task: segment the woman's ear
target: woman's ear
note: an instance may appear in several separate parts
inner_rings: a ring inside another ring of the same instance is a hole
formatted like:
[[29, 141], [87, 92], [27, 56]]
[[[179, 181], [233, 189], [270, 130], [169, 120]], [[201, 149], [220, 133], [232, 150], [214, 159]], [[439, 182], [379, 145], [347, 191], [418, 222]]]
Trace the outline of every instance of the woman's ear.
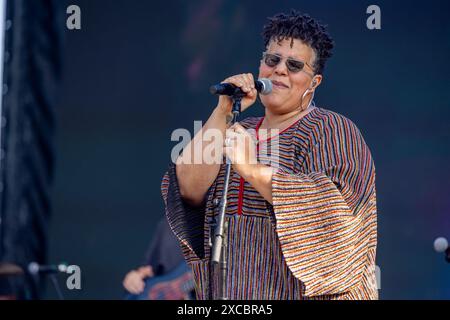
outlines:
[[311, 85], [310, 90], [314, 90], [321, 84], [322, 80], [322, 75], [315, 75], [312, 81]]

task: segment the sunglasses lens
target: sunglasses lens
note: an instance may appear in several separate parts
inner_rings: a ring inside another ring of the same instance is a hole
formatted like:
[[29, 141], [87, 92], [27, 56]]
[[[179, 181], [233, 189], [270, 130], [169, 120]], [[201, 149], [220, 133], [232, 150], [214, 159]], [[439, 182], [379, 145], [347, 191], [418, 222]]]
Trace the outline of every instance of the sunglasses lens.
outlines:
[[[300, 72], [304, 67], [304, 62], [291, 59], [287, 59], [286, 64], [289, 71], [295, 73]], [[265, 53], [264, 56], [264, 61], [266, 65], [270, 67], [274, 67], [278, 65], [281, 61], [281, 57], [277, 55]]]
[[286, 63], [289, 71], [294, 73], [299, 72], [304, 68], [304, 63], [300, 61], [297, 61], [288, 59]]
[[275, 55], [270, 54], [266, 54], [265, 56], [265, 60], [264, 60], [267, 66], [272, 67], [274, 67], [280, 63], [281, 59], [281, 58]]

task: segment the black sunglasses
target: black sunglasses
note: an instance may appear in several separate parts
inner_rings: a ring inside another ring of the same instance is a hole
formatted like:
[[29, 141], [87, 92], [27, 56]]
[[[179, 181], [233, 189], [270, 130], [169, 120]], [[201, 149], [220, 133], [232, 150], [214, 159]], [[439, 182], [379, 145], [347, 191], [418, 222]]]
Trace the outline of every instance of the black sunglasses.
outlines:
[[[307, 65], [312, 69], [309, 65], [308, 63], [290, 58], [286, 58], [286, 65], [288, 70], [293, 73], [297, 73], [303, 70], [304, 72], [310, 75], [310, 77], [314, 75], [304, 70], [304, 66]], [[282, 61], [283, 57], [282, 57], [278, 55], [265, 52], [263, 54], [263, 58], [264, 62], [267, 66], [272, 68], [276, 66]]]

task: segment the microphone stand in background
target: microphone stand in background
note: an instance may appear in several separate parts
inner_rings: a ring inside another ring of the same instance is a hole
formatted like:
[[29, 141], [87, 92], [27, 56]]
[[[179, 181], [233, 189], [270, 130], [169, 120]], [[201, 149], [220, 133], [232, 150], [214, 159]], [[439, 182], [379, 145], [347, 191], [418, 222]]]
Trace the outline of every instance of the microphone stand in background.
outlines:
[[63, 295], [56, 275], [60, 273], [65, 273], [67, 270], [67, 264], [51, 265], [40, 265], [35, 262], [31, 262], [28, 266], [28, 273], [33, 277], [41, 277], [43, 278], [46, 274], [49, 277], [54, 287], [59, 300], [65, 300]]
[[[228, 220], [227, 222], [225, 216], [227, 205], [227, 197], [231, 171], [231, 162], [227, 157], [226, 164], [223, 193], [219, 205], [219, 213], [217, 219], [217, 223], [215, 219], [210, 227], [214, 228], [214, 234], [213, 238], [211, 259], [213, 268], [213, 276], [218, 279], [218, 294], [219, 292], [218, 300], [228, 300], [226, 284], [228, 268], [226, 254], [227, 254], [226, 250], [227, 242], [226, 234], [228, 227]], [[232, 96], [233, 103], [232, 112], [233, 115], [231, 123], [232, 124], [236, 123], [241, 111], [241, 100], [246, 94], [236, 88], [235, 92]]]
[[49, 274], [49, 277], [51, 281], [52, 282], [56, 292], [59, 300], [65, 300], [63, 295], [58, 281], [56, 277], [56, 274]]

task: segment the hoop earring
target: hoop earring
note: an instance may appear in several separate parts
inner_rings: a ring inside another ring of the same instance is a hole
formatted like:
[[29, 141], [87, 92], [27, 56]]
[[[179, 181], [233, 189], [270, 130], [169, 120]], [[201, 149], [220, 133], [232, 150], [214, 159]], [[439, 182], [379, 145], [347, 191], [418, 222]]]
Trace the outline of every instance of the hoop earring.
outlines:
[[307, 110], [311, 105], [312, 104], [316, 105], [315, 104], [314, 102], [313, 102], [315, 90], [307, 89], [302, 96], [301, 102], [300, 106], [302, 107], [304, 99], [305, 99], [305, 98], [309, 91], [312, 91], [312, 96], [306, 108], [304, 109], [302, 108], [302, 111]]

